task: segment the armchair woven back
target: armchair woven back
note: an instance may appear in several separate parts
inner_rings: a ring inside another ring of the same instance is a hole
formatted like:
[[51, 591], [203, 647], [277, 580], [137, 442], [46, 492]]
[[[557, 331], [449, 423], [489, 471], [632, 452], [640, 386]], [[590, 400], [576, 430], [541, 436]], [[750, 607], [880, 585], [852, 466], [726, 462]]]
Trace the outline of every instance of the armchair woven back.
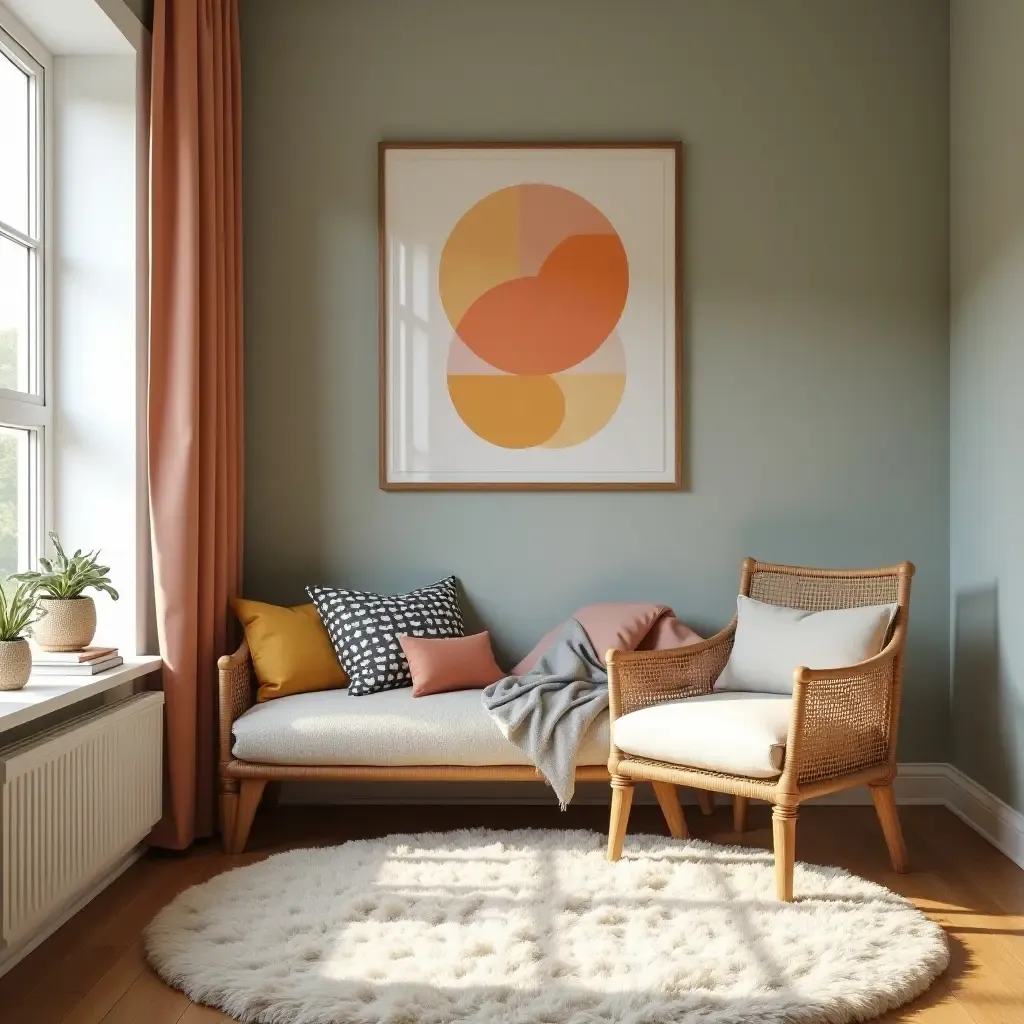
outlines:
[[741, 594], [764, 603], [810, 611], [831, 610], [894, 603], [899, 606], [892, 630], [906, 624], [909, 603], [910, 581], [914, 570], [910, 563], [874, 570], [838, 570], [816, 569], [763, 563], [745, 559], [741, 579]]

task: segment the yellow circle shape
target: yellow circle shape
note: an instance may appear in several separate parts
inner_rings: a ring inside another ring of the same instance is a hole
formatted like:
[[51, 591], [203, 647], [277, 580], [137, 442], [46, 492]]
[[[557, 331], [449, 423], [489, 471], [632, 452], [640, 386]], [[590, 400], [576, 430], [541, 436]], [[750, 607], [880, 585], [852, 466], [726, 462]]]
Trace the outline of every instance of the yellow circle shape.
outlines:
[[545, 376], [490, 374], [449, 374], [448, 379], [449, 395], [462, 422], [480, 438], [498, 447], [520, 449], [542, 445], [556, 434], [563, 421], [565, 406], [563, 392], [552, 376]]

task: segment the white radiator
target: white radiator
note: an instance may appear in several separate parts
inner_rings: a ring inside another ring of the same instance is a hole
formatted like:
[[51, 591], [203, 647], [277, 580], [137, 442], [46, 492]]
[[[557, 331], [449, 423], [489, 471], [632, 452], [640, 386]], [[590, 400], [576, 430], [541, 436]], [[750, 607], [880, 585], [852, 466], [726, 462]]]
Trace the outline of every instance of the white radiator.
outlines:
[[0, 874], [0, 948], [10, 947], [62, 910], [101, 879], [145, 837], [161, 814], [162, 760], [162, 692], [135, 695], [70, 721], [0, 751]]

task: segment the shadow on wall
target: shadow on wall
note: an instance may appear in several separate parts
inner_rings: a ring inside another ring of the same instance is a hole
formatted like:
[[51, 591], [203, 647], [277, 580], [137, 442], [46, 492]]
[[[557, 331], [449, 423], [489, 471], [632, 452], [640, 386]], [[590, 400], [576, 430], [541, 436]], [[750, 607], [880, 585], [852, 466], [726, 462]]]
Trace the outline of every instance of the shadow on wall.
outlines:
[[954, 762], [967, 774], [992, 791], [1001, 794], [1013, 806], [1021, 806], [1023, 795], [1016, 784], [1022, 773], [1017, 762], [1024, 753], [1017, 750], [1014, 740], [1014, 722], [1024, 720], [1024, 712], [1009, 675], [1009, 668], [1000, 641], [998, 580], [959, 590], [955, 594], [952, 703]]

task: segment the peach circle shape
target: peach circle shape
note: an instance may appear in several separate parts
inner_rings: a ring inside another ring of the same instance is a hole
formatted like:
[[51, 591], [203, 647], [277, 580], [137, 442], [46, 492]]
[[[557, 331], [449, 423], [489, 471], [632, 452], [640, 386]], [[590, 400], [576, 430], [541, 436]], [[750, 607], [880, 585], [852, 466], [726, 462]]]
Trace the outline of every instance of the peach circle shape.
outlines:
[[607, 425], [618, 408], [625, 389], [625, 374], [561, 374], [554, 378], [563, 396], [565, 411], [559, 429], [541, 444], [546, 448], [559, 449], [573, 447], [591, 438]]
[[621, 340], [614, 332], [592, 357], [568, 371], [554, 376], [564, 398], [564, 415], [558, 430], [541, 445], [546, 448], [569, 448], [590, 439], [607, 425], [618, 409], [626, 386], [625, 355]]

